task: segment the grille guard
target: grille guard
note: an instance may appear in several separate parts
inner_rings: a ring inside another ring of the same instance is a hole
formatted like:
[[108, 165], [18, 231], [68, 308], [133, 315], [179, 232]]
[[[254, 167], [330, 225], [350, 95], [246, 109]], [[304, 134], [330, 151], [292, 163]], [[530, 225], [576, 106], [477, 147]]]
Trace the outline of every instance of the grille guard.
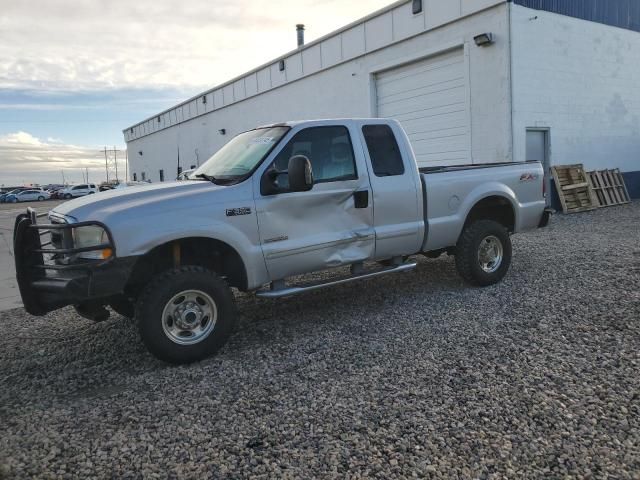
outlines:
[[[116, 251], [111, 232], [103, 223], [95, 221], [72, 223], [48, 223], [38, 224], [37, 219], [48, 214], [37, 214], [34, 209], [28, 208], [26, 213], [17, 216], [14, 228], [14, 252], [16, 272], [16, 277], [25, 308], [30, 314], [41, 315], [51, 310], [42, 305], [32, 287], [34, 281], [46, 279], [64, 279], [68, 271], [83, 271], [87, 274], [108, 264], [116, 258]], [[98, 226], [104, 229], [107, 235], [108, 243], [98, 245], [90, 247], [74, 248], [58, 248], [53, 245], [51, 238], [43, 243], [43, 237], [50, 236], [52, 231], [67, 232], [71, 233], [73, 229], [86, 226]], [[69, 256], [86, 252], [103, 250], [108, 248], [112, 250], [112, 254], [108, 259], [97, 261], [87, 261], [68, 264], [54, 263], [59, 256]]]

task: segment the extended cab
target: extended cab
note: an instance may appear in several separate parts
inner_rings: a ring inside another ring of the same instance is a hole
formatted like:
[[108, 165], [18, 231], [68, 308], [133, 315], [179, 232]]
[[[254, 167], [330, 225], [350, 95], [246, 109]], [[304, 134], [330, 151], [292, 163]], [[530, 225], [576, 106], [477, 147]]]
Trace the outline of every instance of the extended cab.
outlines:
[[[36, 316], [71, 304], [84, 317], [100, 321], [108, 317], [107, 305], [126, 317], [137, 317], [143, 341], [155, 356], [175, 364], [195, 361], [215, 352], [228, 337], [237, 317], [232, 287], [268, 298], [277, 298], [350, 281], [410, 270], [417, 266], [409, 257], [420, 253], [432, 257], [445, 253], [454, 255], [458, 272], [469, 283], [483, 287], [500, 281], [508, 270], [512, 253], [510, 235], [546, 225], [549, 219], [543, 192], [543, 167], [537, 162], [444, 167], [419, 169], [406, 134], [397, 121], [378, 119], [350, 119], [282, 123], [254, 129], [236, 136], [191, 175], [194, 180], [129, 188], [88, 196], [59, 205], [40, 221], [33, 210], [17, 217], [14, 240], [17, 277], [25, 309]], [[296, 275], [348, 266], [348, 274], [311, 284], [291, 284], [286, 281]]]

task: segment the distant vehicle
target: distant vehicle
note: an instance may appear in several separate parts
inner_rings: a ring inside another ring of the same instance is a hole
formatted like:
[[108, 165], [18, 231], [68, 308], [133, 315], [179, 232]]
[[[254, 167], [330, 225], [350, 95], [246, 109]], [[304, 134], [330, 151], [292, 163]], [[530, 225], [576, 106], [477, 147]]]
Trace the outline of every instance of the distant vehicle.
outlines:
[[79, 185], [68, 187], [59, 191], [58, 192], [57, 198], [69, 199], [97, 193], [98, 189], [97, 189], [95, 184], [83, 184]]
[[46, 200], [50, 198], [50, 194], [44, 190], [32, 189], [27, 190], [23, 190], [19, 192], [8, 195], [5, 200], [6, 203], [14, 203], [32, 201], [42, 201]]
[[4, 203], [7, 202], [7, 198], [11, 195], [14, 195], [20, 192], [27, 190], [38, 190], [35, 188], [24, 187], [21, 187], [5, 192], [0, 195], [0, 203]]
[[7, 197], [13, 194], [19, 193], [23, 189], [15, 189], [13, 190], [4, 192], [1, 194], [0, 195], [0, 203], [5, 203]]
[[191, 174], [197, 169], [190, 169], [182, 172], [177, 176], [176, 180], [179, 181], [189, 180], [190, 178], [190, 174]]

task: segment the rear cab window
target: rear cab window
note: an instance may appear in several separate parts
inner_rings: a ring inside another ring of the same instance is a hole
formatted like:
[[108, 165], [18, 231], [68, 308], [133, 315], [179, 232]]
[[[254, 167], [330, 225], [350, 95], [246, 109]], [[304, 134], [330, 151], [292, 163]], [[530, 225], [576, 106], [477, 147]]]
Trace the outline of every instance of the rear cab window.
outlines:
[[405, 174], [405, 169], [401, 153], [394, 134], [389, 125], [381, 124], [375, 125], [365, 125], [362, 129], [374, 173], [377, 177], [398, 176]]

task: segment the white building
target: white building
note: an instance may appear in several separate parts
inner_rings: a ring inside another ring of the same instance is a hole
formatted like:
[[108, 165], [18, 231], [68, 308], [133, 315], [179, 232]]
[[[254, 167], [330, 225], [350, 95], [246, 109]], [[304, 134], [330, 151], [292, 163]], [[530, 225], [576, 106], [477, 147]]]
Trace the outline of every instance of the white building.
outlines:
[[640, 2], [600, 0], [567, 1], [547, 0], [403, 0], [210, 90], [125, 130], [132, 179], [157, 181], [174, 180], [179, 170], [199, 165], [235, 135], [259, 125], [286, 120], [338, 117], [394, 117], [405, 126], [421, 166], [517, 161], [537, 159], [548, 165], [582, 163], [589, 169], [618, 167], [624, 172], [631, 195], [640, 198]]

